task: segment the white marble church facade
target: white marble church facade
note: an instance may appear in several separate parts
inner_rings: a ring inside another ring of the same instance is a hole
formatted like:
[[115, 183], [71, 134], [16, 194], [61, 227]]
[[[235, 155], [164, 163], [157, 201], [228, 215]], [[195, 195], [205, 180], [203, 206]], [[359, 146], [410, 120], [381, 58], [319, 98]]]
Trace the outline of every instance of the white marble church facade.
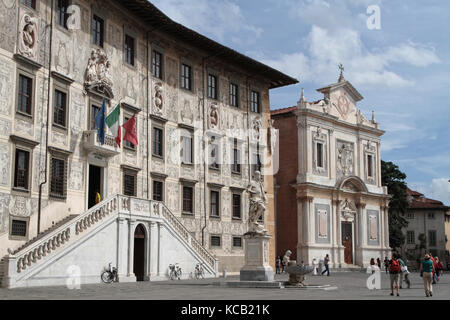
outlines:
[[[342, 71], [338, 83], [316, 90], [324, 95], [324, 99], [314, 102], [307, 102], [303, 92], [296, 108], [288, 108], [296, 115], [297, 131], [298, 146], [297, 181], [289, 186], [295, 188], [296, 198], [296, 207], [290, 219], [286, 216], [285, 221], [297, 220], [297, 227], [291, 240], [289, 231], [281, 243], [296, 244], [296, 259], [310, 264], [313, 259], [323, 259], [326, 254], [330, 255], [332, 267], [341, 268], [357, 266], [367, 266], [372, 258], [383, 258], [390, 255], [388, 225], [388, 200], [387, 189], [381, 185], [380, 138], [384, 132], [379, 127], [373, 116], [371, 120], [367, 120], [357, 107], [357, 102], [363, 98], [359, 93], [343, 76]], [[281, 216], [288, 213], [289, 209], [284, 210], [277, 204], [277, 215]], [[283, 232], [284, 222], [278, 223], [278, 233]], [[283, 126], [282, 118], [276, 128]], [[284, 156], [283, 150], [280, 150], [280, 158]]]

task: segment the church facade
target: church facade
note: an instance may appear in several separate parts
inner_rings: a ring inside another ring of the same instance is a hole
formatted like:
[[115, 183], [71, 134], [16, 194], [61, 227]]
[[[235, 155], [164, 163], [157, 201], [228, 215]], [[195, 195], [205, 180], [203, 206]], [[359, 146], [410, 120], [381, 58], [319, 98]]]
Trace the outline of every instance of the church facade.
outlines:
[[[162, 220], [129, 219], [121, 216], [127, 212], [167, 212], [166, 223], [172, 223], [173, 233], [181, 233], [185, 245], [200, 255], [217, 258], [216, 271], [238, 272], [244, 261], [243, 234], [247, 231], [248, 197], [246, 190], [256, 171], [262, 171], [268, 199], [267, 212], [264, 222], [270, 234], [274, 234], [274, 203], [272, 175], [265, 173], [265, 163], [270, 163], [271, 153], [269, 127], [269, 89], [298, 82], [284, 74], [207, 38], [171, 20], [148, 1], [93, 1], [87, 0], [53, 1], [34, 0], [30, 1], [1, 1], [0, 74], [0, 253], [3, 265], [19, 258], [15, 272], [22, 272], [44, 256], [47, 249], [68, 240], [70, 232], [62, 232], [27, 255], [19, 255], [42, 238], [104, 202], [109, 205], [73, 225], [73, 231], [77, 234], [104, 216], [102, 212], [111, 212], [118, 215], [116, 229], [127, 234], [129, 249], [121, 248], [117, 239], [117, 250], [132, 250], [133, 238], [160, 239], [156, 234], [145, 234], [159, 229]], [[119, 105], [119, 125], [135, 118], [137, 143], [119, 140], [107, 126], [103, 143], [98, 134], [98, 115], [104, 103], [108, 115]], [[147, 255], [145, 277], [163, 274], [167, 266], [163, 265], [153, 268]], [[127, 261], [128, 275], [133, 275], [132, 256]], [[275, 242], [272, 238], [270, 261], [274, 261]], [[158, 247], [170, 249], [170, 241]], [[152, 245], [149, 241], [145, 246], [148, 254]], [[160, 202], [166, 209], [157, 211]]]
[[383, 133], [373, 115], [371, 120], [367, 120], [357, 107], [357, 102], [363, 98], [350, 82], [345, 80], [342, 71], [338, 82], [317, 90], [324, 95], [323, 99], [313, 102], [307, 101], [302, 90], [301, 98], [295, 107], [272, 111], [272, 118], [280, 136], [280, 169], [275, 178], [277, 241], [277, 255], [282, 256], [287, 249], [292, 251], [291, 259], [310, 264], [314, 258], [318, 261], [329, 254], [331, 267], [346, 268], [367, 266], [372, 258], [383, 258], [389, 255], [388, 196], [386, 188], [381, 185], [380, 139]]

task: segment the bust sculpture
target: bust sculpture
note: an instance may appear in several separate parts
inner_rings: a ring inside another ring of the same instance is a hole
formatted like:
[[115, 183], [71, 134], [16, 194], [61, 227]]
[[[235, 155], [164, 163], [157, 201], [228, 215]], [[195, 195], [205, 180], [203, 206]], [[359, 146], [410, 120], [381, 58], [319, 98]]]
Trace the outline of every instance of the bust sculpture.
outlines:
[[247, 191], [248, 191], [250, 195], [249, 216], [248, 225], [249, 223], [249, 233], [261, 235], [266, 235], [268, 231], [264, 227], [259, 221], [260, 217], [264, 218], [266, 207], [267, 198], [266, 197], [263, 183], [261, 179], [260, 171], [255, 171], [255, 181], [252, 181], [248, 187]]

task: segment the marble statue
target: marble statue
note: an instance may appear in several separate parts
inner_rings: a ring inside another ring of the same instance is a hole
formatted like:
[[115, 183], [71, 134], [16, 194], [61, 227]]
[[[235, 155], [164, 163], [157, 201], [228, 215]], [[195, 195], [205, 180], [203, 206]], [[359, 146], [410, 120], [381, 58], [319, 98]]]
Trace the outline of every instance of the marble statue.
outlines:
[[295, 260], [289, 261], [289, 262], [287, 266], [286, 271], [289, 275], [289, 278], [288, 285], [292, 286], [303, 287], [307, 286], [308, 285], [304, 282], [305, 280], [305, 275], [310, 273], [314, 270], [312, 266], [307, 266], [303, 264], [297, 265]]
[[268, 231], [258, 221], [260, 217], [264, 217], [266, 209], [267, 198], [266, 197], [263, 182], [261, 179], [261, 175], [259, 171], [255, 171], [255, 181], [252, 181], [248, 187], [247, 191], [248, 191], [250, 195], [249, 218], [248, 222], [249, 224], [249, 233], [252, 233], [260, 235], [266, 235]]
[[158, 115], [162, 115], [163, 103], [163, 94], [162, 96], [163, 90], [162, 84], [163, 83], [159, 82], [155, 84], [155, 90], [154, 103], [156, 108], [155, 111]]
[[290, 257], [292, 253], [290, 250], [287, 250], [284, 255], [282, 260], [283, 266], [288, 266], [288, 265], [290, 261]]

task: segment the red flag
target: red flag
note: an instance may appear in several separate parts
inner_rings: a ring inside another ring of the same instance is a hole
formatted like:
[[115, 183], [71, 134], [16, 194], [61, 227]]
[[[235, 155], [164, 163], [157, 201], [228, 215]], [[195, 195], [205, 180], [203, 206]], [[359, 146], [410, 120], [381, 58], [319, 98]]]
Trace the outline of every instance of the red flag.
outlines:
[[126, 130], [125, 134], [123, 138], [124, 141], [128, 141], [137, 147], [138, 143], [136, 125], [135, 115], [134, 114], [127, 122], [123, 124], [124, 129]]

